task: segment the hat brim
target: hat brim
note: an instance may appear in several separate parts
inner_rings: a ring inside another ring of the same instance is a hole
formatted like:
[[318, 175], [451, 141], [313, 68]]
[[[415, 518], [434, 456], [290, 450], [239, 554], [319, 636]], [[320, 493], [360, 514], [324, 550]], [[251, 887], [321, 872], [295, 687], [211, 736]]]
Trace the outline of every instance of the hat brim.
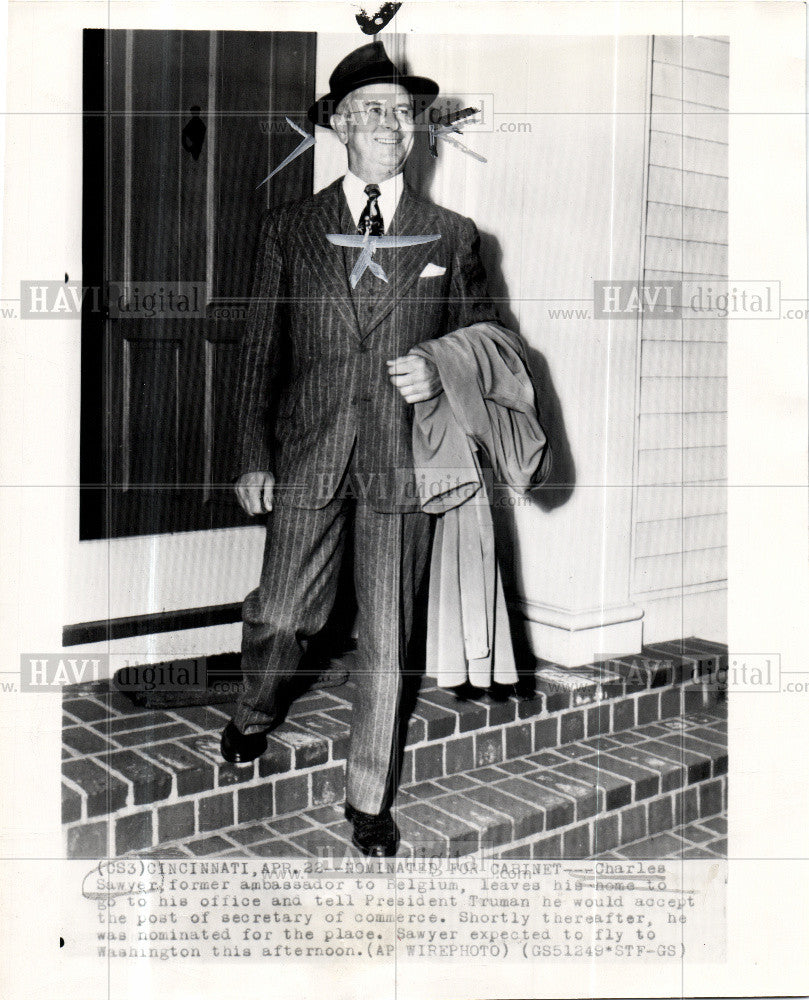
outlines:
[[326, 128], [331, 128], [330, 120], [340, 102], [351, 93], [362, 87], [379, 83], [393, 83], [403, 86], [416, 99], [416, 115], [421, 114], [433, 105], [439, 92], [439, 86], [435, 81], [420, 76], [382, 74], [363, 79], [346, 89], [330, 92], [319, 99], [312, 105], [307, 113], [308, 121]]

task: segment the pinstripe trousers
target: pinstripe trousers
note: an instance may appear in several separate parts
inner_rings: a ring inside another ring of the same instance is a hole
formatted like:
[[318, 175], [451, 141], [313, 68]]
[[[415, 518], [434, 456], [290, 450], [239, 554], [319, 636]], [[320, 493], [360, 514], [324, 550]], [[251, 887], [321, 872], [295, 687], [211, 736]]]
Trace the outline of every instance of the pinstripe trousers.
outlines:
[[260, 586], [246, 597], [243, 608], [242, 668], [245, 676], [245, 688], [233, 720], [243, 733], [267, 732], [280, 722], [282, 685], [296, 672], [308, 638], [323, 628], [334, 603], [340, 566], [348, 537], [353, 536], [354, 582], [358, 608], [357, 668], [352, 672], [353, 706], [346, 778], [348, 803], [365, 812], [378, 813], [387, 805], [397, 753], [398, 712], [407, 647], [412, 628], [414, 600], [429, 558], [432, 518], [423, 512], [379, 513], [342, 492], [322, 509], [304, 509], [288, 506], [279, 498], [269, 516]]

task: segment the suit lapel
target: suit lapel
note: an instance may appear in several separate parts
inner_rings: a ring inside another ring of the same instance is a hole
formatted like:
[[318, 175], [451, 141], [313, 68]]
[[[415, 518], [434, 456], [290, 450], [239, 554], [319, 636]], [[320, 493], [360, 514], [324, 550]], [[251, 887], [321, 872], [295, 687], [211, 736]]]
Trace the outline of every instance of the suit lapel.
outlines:
[[322, 191], [309, 215], [301, 223], [301, 244], [311, 266], [318, 274], [322, 287], [322, 293], [339, 312], [344, 321], [356, 333], [360, 332], [348, 281], [344, 252], [326, 239], [326, 235], [350, 231], [342, 228], [349, 213], [342, 190], [340, 178]]
[[[354, 257], [357, 252], [347, 246], [339, 248], [343, 266], [344, 285], [347, 290], [358, 336], [362, 337], [362, 324], [357, 309], [357, 304], [354, 292], [350, 285], [350, 275], [354, 265]], [[356, 226], [341, 185], [339, 193], [339, 210], [340, 223], [336, 233], [352, 234], [356, 232]]]
[[[369, 321], [362, 333], [364, 338], [385, 319], [418, 278], [423, 268], [435, 253], [438, 240], [430, 243], [407, 247], [390, 248], [377, 251], [376, 258], [382, 265], [389, 280], [381, 289]], [[414, 196], [405, 184], [396, 212], [385, 234], [398, 235], [437, 235], [436, 215], [431, 204]], [[360, 281], [360, 287], [365, 276]]]

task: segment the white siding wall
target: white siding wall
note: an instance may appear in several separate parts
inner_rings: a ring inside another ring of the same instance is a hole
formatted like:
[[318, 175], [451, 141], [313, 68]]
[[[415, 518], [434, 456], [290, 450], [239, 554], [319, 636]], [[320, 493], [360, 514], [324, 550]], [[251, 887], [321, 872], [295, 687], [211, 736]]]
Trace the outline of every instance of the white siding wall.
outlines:
[[[703, 614], [695, 614], [720, 639], [726, 575], [727, 546], [726, 449], [727, 415], [727, 322], [715, 319], [661, 321], [651, 318], [642, 320], [637, 427], [637, 467], [633, 533], [633, 596], [646, 610], [646, 640], [687, 633], [701, 594], [716, 594], [702, 601]], [[728, 278], [728, 42], [719, 38], [659, 37], [653, 39], [651, 113], [644, 249], [644, 279], [679, 278], [698, 280], [721, 291]]]

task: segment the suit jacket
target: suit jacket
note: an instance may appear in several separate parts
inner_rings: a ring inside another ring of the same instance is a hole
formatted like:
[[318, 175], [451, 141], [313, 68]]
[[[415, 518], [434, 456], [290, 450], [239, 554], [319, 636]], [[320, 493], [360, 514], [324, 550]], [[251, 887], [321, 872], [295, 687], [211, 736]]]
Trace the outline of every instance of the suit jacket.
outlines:
[[[386, 284], [366, 270], [353, 293], [347, 279], [360, 250], [338, 248], [327, 241], [326, 234], [356, 232], [339, 179], [312, 197], [268, 211], [264, 221], [246, 331], [241, 348], [235, 476], [251, 471], [271, 471], [275, 475], [277, 501], [315, 509], [333, 499], [352, 454], [355, 480], [368, 503], [378, 511], [415, 511], [420, 507], [415, 486], [411, 440], [412, 410], [389, 380], [385, 361], [406, 354], [415, 345], [477, 322], [497, 321], [496, 309], [489, 298], [476, 227], [470, 219], [430, 203], [405, 186], [393, 220], [386, 220], [386, 234], [441, 235], [439, 241], [414, 247], [378, 249], [375, 256], [389, 279]], [[444, 273], [419, 277], [429, 262]]]

